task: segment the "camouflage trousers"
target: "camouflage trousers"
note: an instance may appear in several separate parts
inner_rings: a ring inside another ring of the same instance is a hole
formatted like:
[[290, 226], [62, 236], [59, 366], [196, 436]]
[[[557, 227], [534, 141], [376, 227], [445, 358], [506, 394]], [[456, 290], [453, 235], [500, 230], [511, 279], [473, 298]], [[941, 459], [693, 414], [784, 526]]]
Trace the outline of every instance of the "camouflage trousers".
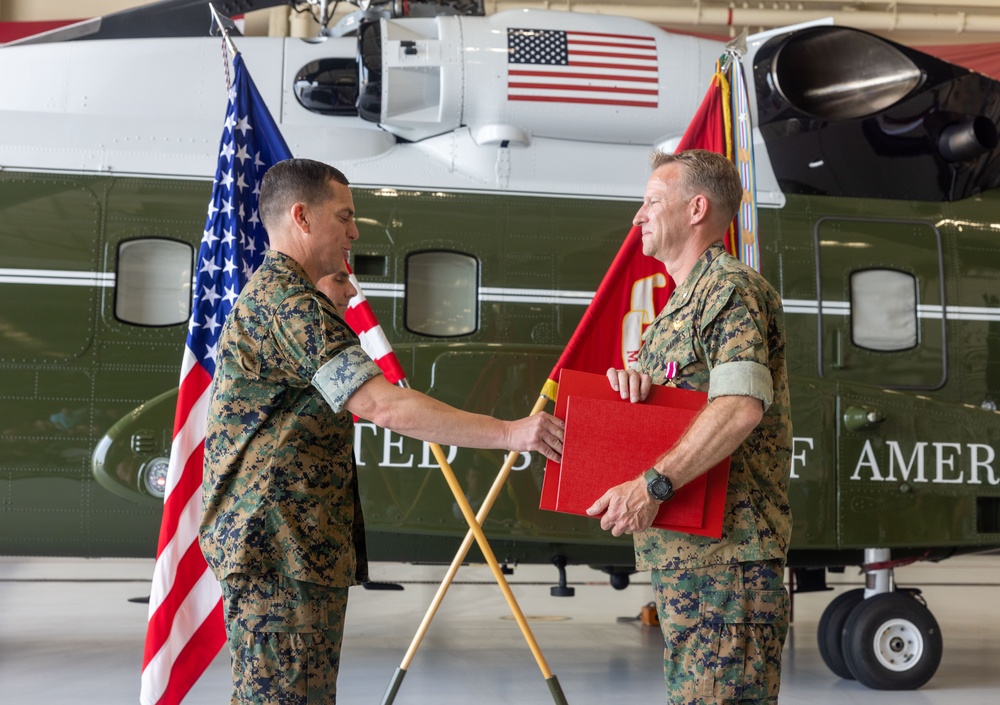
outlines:
[[779, 690], [781, 654], [788, 628], [789, 610], [788, 596], [783, 584], [784, 568], [782, 560], [709, 566], [690, 569], [654, 570], [651, 575], [664, 642], [664, 674], [669, 705], [776, 705]]
[[279, 575], [256, 576], [233, 574], [222, 581], [226, 628], [232, 660], [232, 705], [334, 705], [348, 590], [298, 581]]

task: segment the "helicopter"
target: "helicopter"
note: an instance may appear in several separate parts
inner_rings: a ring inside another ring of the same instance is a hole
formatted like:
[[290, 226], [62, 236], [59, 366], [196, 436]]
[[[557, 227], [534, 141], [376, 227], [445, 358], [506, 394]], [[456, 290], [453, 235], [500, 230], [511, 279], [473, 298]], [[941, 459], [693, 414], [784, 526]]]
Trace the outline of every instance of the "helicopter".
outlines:
[[[820, 654], [835, 673], [875, 688], [915, 688], [933, 676], [943, 649], [937, 624], [917, 590], [896, 587], [892, 569], [904, 561], [933, 560], [1000, 547], [1000, 247], [998, 243], [1000, 82], [859, 30], [819, 23], [752, 35], [742, 58], [753, 124], [762, 271], [784, 298], [794, 433], [790, 494], [794, 523], [789, 561], [797, 592], [826, 589], [826, 573], [862, 565], [867, 586], [833, 599], [819, 624]], [[351, 178], [360, 232], [351, 263], [414, 388], [460, 408], [507, 418], [524, 416], [584, 313], [641, 200], [650, 151], [675, 147], [706, 89], [723, 42], [674, 34], [635, 19], [549, 11], [505, 11], [486, 17], [477, 3], [370, 3], [312, 40], [241, 36], [239, 48], [292, 153], [333, 163]], [[150, 556], [155, 550], [195, 265], [226, 99], [218, 38], [204, 36], [210, 20], [205, 2], [160, 2], [0, 47], [0, 438], [1, 551], [7, 555]], [[427, 445], [359, 421], [355, 448], [372, 560], [448, 563], [467, 528]], [[543, 461], [522, 456], [483, 527], [503, 563], [554, 563], [565, 593], [565, 564], [593, 565], [621, 589], [634, 571], [631, 541], [612, 537], [589, 519], [539, 510]], [[630, 43], [630, 57], [605, 57], [564, 80], [522, 74], [533, 69], [512, 63], [512, 42], [526, 32]], [[503, 460], [498, 452], [445, 448], [475, 509]], [[902, 669], [890, 667], [871, 635], [893, 619], [920, 645]], [[244, 2], [219, 5], [228, 15], [282, 2]], [[595, 80], [626, 70], [652, 81]]]

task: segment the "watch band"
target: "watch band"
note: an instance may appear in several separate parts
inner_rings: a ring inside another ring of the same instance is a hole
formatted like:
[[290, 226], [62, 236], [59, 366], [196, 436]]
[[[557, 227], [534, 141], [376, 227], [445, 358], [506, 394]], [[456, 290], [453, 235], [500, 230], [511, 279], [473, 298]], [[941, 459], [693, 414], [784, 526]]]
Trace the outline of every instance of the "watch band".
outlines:
[[643, 476], [646, 481], [647, 491], [652, 498], [658, 501], [667, 501], [674, 495], [674, 491], [671, 481], [665, 476], [657, 472], [654, 468], [650, 468], [645, 472]]

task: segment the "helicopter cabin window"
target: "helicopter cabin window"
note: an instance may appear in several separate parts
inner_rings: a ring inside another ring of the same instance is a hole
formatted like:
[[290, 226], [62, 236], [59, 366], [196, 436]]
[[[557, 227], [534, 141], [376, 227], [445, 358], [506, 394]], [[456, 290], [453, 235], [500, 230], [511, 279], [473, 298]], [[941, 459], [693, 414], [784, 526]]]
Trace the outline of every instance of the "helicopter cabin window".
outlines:
[[851, 321], [852, 341], [856, 346], [874, 351], [887, 352], [906, 350], [916, 347], [918, 339], [917, 302], [917, 284], [915, 276], [902, 271], [890, 269], [868, 269], [854, 272], [850, 275]]
[[453, 337], [472, 334], [478, 327], [478, 301], [479, 263], [475, 257], [459, 252], [434, 250], [410, 254], [406, 259], [405, 314], [406, 328], [415, 333], [436, 337]]
[[115, 317], [126, 323], [143, 326], [167, 326], [185, 323], [189, 318], [192, 292], [193, 249], [188, 243], [164, 238], [142, 238], [123, 241], [118, 248], [115, 294]]

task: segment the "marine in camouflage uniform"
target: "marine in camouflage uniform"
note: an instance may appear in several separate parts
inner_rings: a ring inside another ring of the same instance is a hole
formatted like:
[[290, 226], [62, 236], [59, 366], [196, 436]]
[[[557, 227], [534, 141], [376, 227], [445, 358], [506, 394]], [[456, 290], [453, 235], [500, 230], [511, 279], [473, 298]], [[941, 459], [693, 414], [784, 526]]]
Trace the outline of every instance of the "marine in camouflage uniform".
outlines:
[[[220, 340], [205, 446], [204, 510], [200, 534], [201, 550], [223, 589], [226, 626], [233, 662], [232, 703], [301, 705], [334, 704], [348, 587], [367, 578], [367, 559], [353, 448], [352, 413], [399, 433], [432, 442], [476, 448], [536, 451], [558, 462], [562, 445], [562, 422], [544, 413], [511, 422], [461, 411], [413, 390], [391, 385], [368, 357], [331, 304], [313, 285], [342, 271], [353, 240], [359, 236], [347, 177], [329, 165], [307, 159], [289, 159], [272, 166], [261, 183], [259, 213], [270, 239], [270, 249], [226, 320]], [[343, 304], [343, 287], [332, 289]]]
[[788, 626], [788, 598], [782, 581], [792, 525], [787, 493], [791, 454], [791, 430], [782, 305], [778, 294], [763, 277], [728, 254], [718, 239], [735, 213], [742, 190], [733, 165], [719, 155], [697, 150], [676, 155], [654, 155], [654, 171], [635, 224], [643, 229], [643, 252], [662, 261], [679, 284], [662, 311], [644, 333], [638, 371], [608, 371], [613, 387], [636, 402], [644, 398], [639, 381], [707, 392], [709, 403], [682, 438], [652, 469], [676, 483], [687, 482], [716, 463], [708, 458], [732, 456], [721, 539], [648, 528], [659, 505], [642, 477], [609, 490], [588, 512], [605, 513], [601, 525], [616, 534], [633, 532], [637, 569], [650, 570], [664, 639], [664, 673], [670, 705], [776, 704], [781, 653]]
[[[778, 694], [781, 652], [788, 626], [788, 597], [783, 585], [784, 564], [791, 532], [791, 516], [787, 496], [791, 435], [782, 306], [777, 293], [759, 274], [730, 256], [719, 242], [708, 249], [645, 333], [639, 359], [640, 368], [657, 384], [709, 392], [709, 399], [734, 393], [760, 398], [766, 409], [761, 422], [732, 455], [722, 539], [654, 529], [634, 533], [637, 569], [651, 571], [666, 647], [664, 671], [671, 703], [775, 702]], [[699, 654], [693, 664], [681, 656], [686, 653]], [[675, 361], [676, 373], [670, 380], [665, 375]]]
[[[348, 587], [367, 579], [367, 556], [353, 449], [353, 419], [342, 406], [355, 390], [380, 372], [325, 297], [318, 293], [297, 261], [271, 249], [239, 298], [221, 336], [205, 449], [204, 515], [200, 535], [202, 550], [216, 577], [222, 582], [230, 646], [233, 656], [234, 702], [335, 702], [335, 689]], [[329, 399], [312, 383], [319, 375], [330, 382], [322, 386]]]

